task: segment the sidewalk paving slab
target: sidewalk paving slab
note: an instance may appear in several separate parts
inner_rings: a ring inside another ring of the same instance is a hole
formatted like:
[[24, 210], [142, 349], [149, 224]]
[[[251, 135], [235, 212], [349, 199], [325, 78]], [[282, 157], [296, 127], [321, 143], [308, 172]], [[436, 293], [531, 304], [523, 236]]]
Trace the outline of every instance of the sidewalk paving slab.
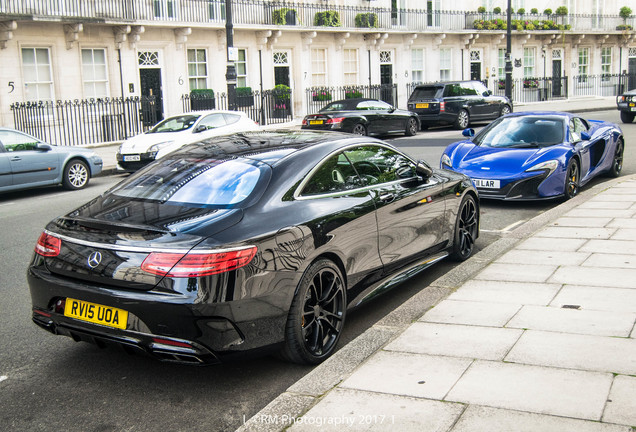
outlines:
[[548, 282], [556, 283], [582, 285], [586, 284], [601, 287], [628, 288], [636, 289], [636, 269], [612, 268], [596, 268], [572, 266], [564, 266], [557, 269]]
[[485, 302], [523, 304], [548, 305], [562, 286], [562, 284], [548, 283], [513, 282], [503, 281], [481, 280], [469, 280], [447, 298], [454, 300], [477, 301]]
[[566, 285], [559, 292], [549, 306], [562, 307], [566, 305], [578, 306], [585, 310], [598, 310], [622, 312], [631, 312], [636, 311], [636, 290], [632, 289], [618, 288], [604, 288], [600, 289], [595, 286], [588, 286]]
[[516, 304], [493, 303], [473, 301], [447, 300], [441, 302], [423, 316], [419, 321], [424, 322], [452, 324], [460, 324], [478, 326], [503, 327], [519, 310], [522, 305]]
[[602, 420], [607, 422], [632, 425], [636, 425], [636, 377], [630, 376], [617, 376], [614, 380], [607, 405]]
[[623, 268], [636, 269], [636, 255], [618, 254], [592, 253], [586, 261], [581, 266], [598, 267]]

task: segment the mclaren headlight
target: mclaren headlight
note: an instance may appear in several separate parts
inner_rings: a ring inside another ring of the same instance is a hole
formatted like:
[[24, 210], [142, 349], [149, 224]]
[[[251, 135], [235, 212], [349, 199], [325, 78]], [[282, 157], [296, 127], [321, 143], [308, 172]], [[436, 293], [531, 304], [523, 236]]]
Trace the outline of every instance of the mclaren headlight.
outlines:
[[442, 168], [446, 167], [452, 169], [452, 163], [450, 158], [447, 154], [443, 154], [441, 158], [441, 160]]
[[549, 160], [551, 161], [546, 161], [535, 165], [530, 168], [527, 169], [526, 172], [539, 171], [547, 171], [547, 175], [546, 177], [550, 176], [557, 168], [559, 166], [559, 162], [556, 160]]

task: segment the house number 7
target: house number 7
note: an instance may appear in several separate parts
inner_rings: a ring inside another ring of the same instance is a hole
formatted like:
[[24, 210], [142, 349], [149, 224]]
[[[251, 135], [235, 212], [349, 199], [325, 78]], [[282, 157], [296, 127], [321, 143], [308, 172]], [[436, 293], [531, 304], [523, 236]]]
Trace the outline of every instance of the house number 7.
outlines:
[[8, 87], [9, 86], [11, 90], [10, 89], [9, 93], [12, 93], [15, 89], [14, 83], [15, 82], [11, 81], [8, 83]]

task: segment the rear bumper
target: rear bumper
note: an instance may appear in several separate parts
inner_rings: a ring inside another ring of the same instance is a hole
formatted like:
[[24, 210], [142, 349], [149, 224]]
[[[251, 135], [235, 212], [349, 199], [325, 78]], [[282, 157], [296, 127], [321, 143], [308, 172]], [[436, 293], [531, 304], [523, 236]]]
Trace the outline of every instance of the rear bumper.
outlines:
[[418, 113], [415, 111], [417, 114], [421, 125], [442, 125], [451, 124], [456, 121], [457, 115], [452, 113], [444, 112], [433, 114], [426, 114]]

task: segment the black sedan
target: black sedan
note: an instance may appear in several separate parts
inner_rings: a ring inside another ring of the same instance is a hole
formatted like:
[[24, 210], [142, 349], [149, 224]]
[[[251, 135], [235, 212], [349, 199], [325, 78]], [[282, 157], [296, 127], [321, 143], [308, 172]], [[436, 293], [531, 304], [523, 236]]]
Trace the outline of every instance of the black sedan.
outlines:
[[165, 156], [83, 206], [50, 222], [39, 238], [27, 275], [32, 299], [32, 321], [52, 333], [103, 345], [114, 344], [167, 361], [205, 365], [272, 348], [292, 362], [317, 364], [333, 353], [343, 328], [347, 310], [363, 303], [447, 256], [461, 261], [471, 256], [480, 225], [477, 193], [468, 177], [446, 170], [434, 170], [423, 162], [417, 162], [381, 140], [337, 133], [268, 131], [232, 135], [208, 139]]
[[617, 103], [617, 107], [620, 112], [620, 118], [623, 123], [632, 123], [636, 115], [636, 89], [632, 89], [618, 96], [616, 101]]
[[334, 130], [361, 135], [375, 135], [404, 134], [408, 136], [414, 136], [420, 128], [418, 116], [412, 112], [398, 109], [385, 102], [372, 99], [356, 98], [336, 101], [330, 103], [316, 113], [305, 116], [302, 123], [302, 129], [326, 130]]

